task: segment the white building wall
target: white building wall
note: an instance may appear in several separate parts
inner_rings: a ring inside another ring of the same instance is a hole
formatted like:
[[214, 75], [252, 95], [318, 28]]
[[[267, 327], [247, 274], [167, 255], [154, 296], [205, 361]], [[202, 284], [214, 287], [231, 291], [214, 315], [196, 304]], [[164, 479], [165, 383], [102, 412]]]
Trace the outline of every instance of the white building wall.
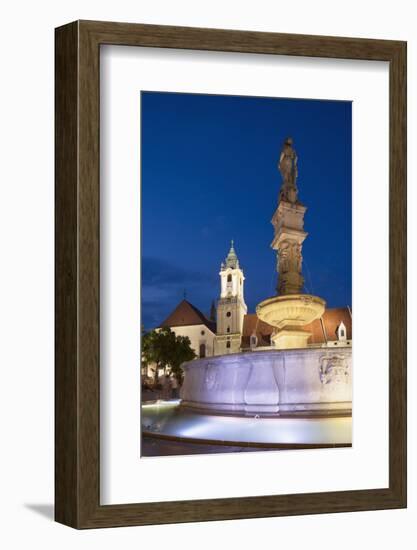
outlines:
[[184, 326], [176, 327], [170, 327], [173, 332], [178, 336], [186, 336], [190, 339], [192, 348], [199, 357], [200, 351], [200, 345], [205, 343], [206, 349], [206, 356], [208, 357], [214, 355], [214, 346], [215, 334], [205, 325], [201, 324], [201, 325]]

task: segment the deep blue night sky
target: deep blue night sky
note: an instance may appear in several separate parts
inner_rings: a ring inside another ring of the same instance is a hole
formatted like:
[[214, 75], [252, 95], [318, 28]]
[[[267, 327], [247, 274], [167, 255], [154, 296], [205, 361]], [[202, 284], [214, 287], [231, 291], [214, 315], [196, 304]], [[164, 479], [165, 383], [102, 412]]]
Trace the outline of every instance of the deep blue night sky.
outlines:
[[188, 300], [208, 315], [212, 299], [219, 298], [219, 268], [229, 249], [231, 239], [235, 239], [235, 248], [245, 275], [245, 298], [249, 312], [254, 312], [257, 303], [276, 292], [275, 252], [269, 247], [274, 233], [270, 221], [276, 208], [281, 179], [277, 165], [284, 137], [292, 136], [298, 157], [298, 177], [299, 199], [307, 208], [304, 227], [309, 234], [303, 245], [303, 274], [305, 278], [305, 291], [323, 297], [329, 307], [351, 305], [351, 102], [141, 92], [142, 137], [142, 324], [148, 329], [158, 325], [183, 298], [185, 288]]

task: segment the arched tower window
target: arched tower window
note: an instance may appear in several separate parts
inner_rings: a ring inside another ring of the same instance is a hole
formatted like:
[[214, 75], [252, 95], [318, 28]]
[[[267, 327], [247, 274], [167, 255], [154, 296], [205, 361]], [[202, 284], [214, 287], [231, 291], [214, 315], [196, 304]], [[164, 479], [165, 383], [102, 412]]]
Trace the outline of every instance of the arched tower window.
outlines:
[[232, 276], [233, 275], [229, 274], [227, 276], [227, 282], [232, 282]]

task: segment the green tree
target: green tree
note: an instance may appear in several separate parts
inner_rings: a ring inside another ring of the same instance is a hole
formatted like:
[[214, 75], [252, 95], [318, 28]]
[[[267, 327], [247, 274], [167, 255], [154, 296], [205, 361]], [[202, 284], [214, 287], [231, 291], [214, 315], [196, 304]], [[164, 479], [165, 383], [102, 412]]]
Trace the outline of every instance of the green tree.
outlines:
[[196, 355], [191, 347], [191, 343], [189, 337], [178, 336], [169, 328], [163, 328], [159, 330], [153, 330], [144, 334], [142, 338], [142, 366], [148, 366], [154, 364], [154, 383], [157, 384], [158, 380], [158, 369], [163, 369], [165, 373], [168, 368], [174, 375], [180, 384], [182, 383], [183, 375], [181, 364], [187, 361], [194, 359]]

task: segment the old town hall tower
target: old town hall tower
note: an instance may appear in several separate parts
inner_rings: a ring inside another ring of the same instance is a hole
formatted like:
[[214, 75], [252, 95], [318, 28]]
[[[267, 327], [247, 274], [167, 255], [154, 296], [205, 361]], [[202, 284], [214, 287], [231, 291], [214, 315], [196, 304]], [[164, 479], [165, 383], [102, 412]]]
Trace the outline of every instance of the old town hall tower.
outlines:
[[221, 288], [220, 298], [218, 302], [217, 313], [217, 334], [215, 348], [215, 354], [235, 353], [240, 351], [241, 339], [244, 317], [247, 313], [247, 307], [244, 300], [244, 275], [242, 270], [239, 265], [239, 261], [236, 254], [232, 240], [230, 249], [225, 261], [221, 266], [220, 272]]

